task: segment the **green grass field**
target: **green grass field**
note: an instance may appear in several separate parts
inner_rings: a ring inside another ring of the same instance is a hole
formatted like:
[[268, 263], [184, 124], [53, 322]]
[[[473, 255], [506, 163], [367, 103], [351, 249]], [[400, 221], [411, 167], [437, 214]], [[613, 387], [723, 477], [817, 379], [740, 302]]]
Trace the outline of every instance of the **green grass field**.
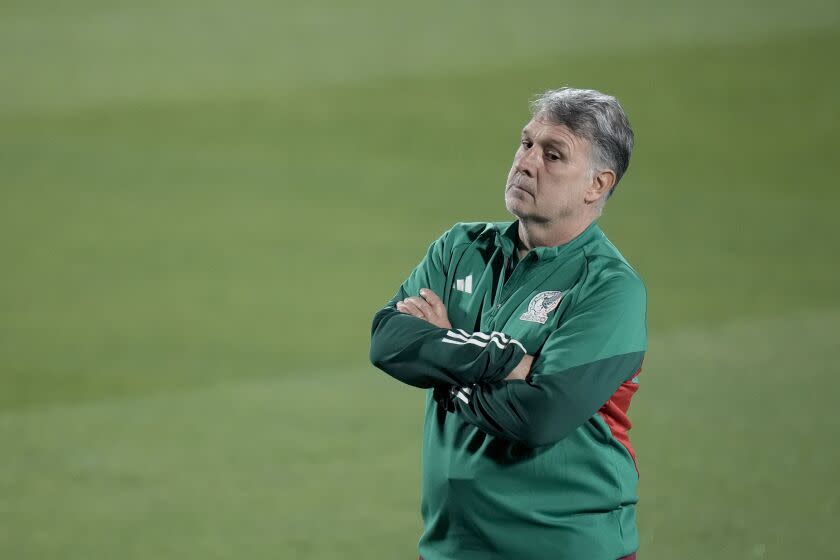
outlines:
[[834, 232], [840, 193], [833, 183], [838, 152], [840, 7], [836, 2], [710, 2], [670, 6], [652, 1], [562, 6], [548, 2], [430, 2], [403, 7], [388, 2], [323, 0], [305, 6], [263, 1], [54, 2], [0, 1], [0, 531], [0, 559], [179, 558], [414, 558], [419, 529], [419, 456], [423, 394], [387, 378], [366, 363], [370, 319], [439, 234], [456, 221], [506, 219], [501, 191], [531, 94], [560, 84], [602, 89], [622, 99], [638, 136], [633, 161], [601, 225], [647, 281], [650, 303], [650, 351], [632, 416], [641, 472], [640, 527], [644, 560], [830, 558], [840, 554], [831, 541], [840, 520], [840, 418], [833, 408], [840, 320], [840, 237]]

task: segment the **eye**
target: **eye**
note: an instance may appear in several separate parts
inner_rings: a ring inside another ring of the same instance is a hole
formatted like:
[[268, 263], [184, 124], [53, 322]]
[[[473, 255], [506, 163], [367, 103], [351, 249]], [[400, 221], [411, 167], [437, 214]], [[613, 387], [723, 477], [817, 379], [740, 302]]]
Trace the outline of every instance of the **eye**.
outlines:
[[529, 149], [534, 144], [528, 139], [522, 139], [521, 142], [521, 146], [525, 148], [525, 149]]
[[546, 159], [550, 160], [551, 161], [557, 161], [561, 159], [560, 155], [558, 153], [554, 152], [547, 152], [546, 155]]

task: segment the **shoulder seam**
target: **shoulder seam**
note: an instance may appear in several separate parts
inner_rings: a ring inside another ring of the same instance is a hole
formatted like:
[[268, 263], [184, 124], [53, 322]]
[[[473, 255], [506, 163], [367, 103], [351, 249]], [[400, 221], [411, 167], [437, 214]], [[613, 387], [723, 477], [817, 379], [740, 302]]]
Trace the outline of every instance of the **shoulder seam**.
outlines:
[[590, 252], [585, 248], [583, 248], [583, 252], [587, 262], [588, 262], [596, 258], [600, 258], [607, 259], [611, 261], [616, 261], [631, 272], [640, 280], [642, 280], [641, 276], [637, 270], [622, 256], [617, 256], [602, 254], [594, 254]]

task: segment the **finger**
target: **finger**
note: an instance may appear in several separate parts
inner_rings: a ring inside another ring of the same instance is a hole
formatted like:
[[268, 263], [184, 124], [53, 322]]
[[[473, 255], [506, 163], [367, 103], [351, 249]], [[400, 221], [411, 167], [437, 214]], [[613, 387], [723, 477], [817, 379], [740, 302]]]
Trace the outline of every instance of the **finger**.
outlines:
[[433, 317], [435, 313], [431, 306], [421, 297], [417, 296], [413, 296], [406, 299], [404, 302], [412, 304], [418, 307], [421, 311], [426, 317]]
[[404, 314], [407, 314], [415, 316], [419, 315], [418, 311], [414, 307], [410, 307], [403, 301], [399, 301], [401, 302], [397, 302], [395, 306], [398, 311]]
[[429, 304], [437, 315], [443, 316], [447, 315], [445, 306], [440, 298], [436, 293], [429, 289], [424, 288], [420, 290], [420, 294]]
[[409, 299], [401, 301], [402, 306], [405, 310], [405, 312], [411, 315], [425, 320], [426, 318], [423, 312], [418, 305]]

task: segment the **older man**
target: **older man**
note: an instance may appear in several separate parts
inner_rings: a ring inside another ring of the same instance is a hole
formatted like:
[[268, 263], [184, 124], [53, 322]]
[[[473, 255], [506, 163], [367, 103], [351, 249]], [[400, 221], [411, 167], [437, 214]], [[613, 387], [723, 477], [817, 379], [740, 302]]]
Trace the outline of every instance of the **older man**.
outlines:
[[442, 235], [388, 304], [374, 316], [370, 354], [374, 365], [406, 384], [427, 390], [423, 443], [422, 510], [424, 528], [418, 547], [424, 560], [489, 560], [496, 559], [609, 560], [634, 557], [638, 546], [635, 505], [638, 478], [626, 414], [635, 391], [646, 346], [646, 294], [642, 280], [595, 223], [628, 166], [634, 134], [617, 99], [592, 90], [565, 88], [540, 95], [532, 104], [532, 119], [525, 125], [505, 186], [505, 203], [516, 222], [458, 224]]

